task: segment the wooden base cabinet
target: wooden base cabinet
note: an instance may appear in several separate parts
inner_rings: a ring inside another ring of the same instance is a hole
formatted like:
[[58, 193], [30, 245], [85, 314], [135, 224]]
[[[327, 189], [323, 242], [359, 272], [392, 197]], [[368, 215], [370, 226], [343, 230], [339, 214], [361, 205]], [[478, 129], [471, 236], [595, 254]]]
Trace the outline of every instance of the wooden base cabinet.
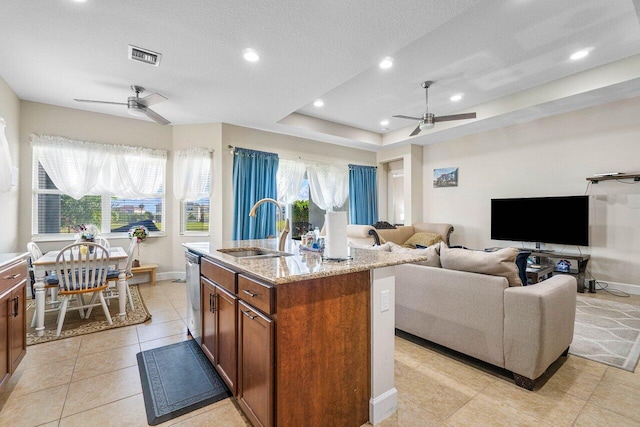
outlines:
[[274, 383], [274, 321], [241, 300], [238, 305], [238, 325], [239, 339], [238, 343], [239, 371], [239, 379], [237, 399], [243, 410], [254, 426], [269, 427], [274, 425], [273, 409]]
[[235, 395], [237, 391], [237, 312], [238, 298], [206, 278], [202, 278], [202, 300], [203, 304], [202, 311], [203, 315], [202, 340], [201, 347], [231, 391]]
[[26, 354], [26, 267], [26, 261], [21, 261], [13, 264], [0, 267], [0, 390], [15, 371], [20, 362]]

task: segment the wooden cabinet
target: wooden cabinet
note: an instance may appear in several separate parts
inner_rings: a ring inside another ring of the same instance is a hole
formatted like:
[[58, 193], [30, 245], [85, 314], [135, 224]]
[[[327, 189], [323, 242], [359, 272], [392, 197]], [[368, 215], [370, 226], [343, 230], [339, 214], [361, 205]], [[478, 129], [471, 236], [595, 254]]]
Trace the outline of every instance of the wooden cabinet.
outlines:
[[368, 421], [370, 392], [370, 271], [358, 272], [274, 285], [242, 272], [236, 272], [209, 259], [203, 259], [202, 267], [203, 335], [202, 348], [233, 392], [239, 405], [252, 424], [257, 427], [314, 425], [339, 425], [359, 427]]
[[27, 269], [25, 260], [20, 261], [0, 267], [0, 389], [8, 380], [26, 354], [26, 277]]
[[274, 321], [246, 303], [241, 300], [238, 305], [238, 323], [239, 341], [238, 355], [239, 361], [238, 402], [254, 426], [270, 427], [274, 425], [274, 418], [273, 414], [274, 408], [273, 400], [274, 396]]
[[237, 297], [204, 276], [201, 280], [202, 286], [203, 319], [202, 326], [202, 350], [216, 368], [220, 375], [235, 396], [237, 389]]

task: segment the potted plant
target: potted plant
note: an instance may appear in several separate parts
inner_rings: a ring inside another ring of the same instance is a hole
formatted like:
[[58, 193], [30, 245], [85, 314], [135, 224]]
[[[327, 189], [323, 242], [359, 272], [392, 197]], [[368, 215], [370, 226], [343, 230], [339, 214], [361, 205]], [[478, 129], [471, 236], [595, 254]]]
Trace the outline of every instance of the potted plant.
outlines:
[[[149, 231], [144, 225], [138, 225], [133, 227], [128, 231], [128, 235], [130, 239], [134, 239], [137, 247], [138, 256], [139, 258], [139, 244], [145, 240], [149, 235]], [[132, 267], [139, 267], [140, 263], [139, 259], [134, 259], [133, 264], [132, 262]]]

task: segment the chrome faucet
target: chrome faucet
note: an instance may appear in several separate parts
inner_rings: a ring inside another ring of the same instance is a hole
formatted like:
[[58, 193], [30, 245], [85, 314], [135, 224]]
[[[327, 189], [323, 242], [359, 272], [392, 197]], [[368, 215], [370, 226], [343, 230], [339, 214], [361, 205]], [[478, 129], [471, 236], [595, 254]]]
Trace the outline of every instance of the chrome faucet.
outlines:
[[[256, 217], [257, 213], [257, 208], [264, 203], [269, 202], [274, 204], [277, 206], [278, 220], [279, 223], [282, 219], [281, 205], [273, 198], [263, 198], [255, 203], [251, 209], [249, 215], [251, 217]], [[280, 235], [279, 240], [279, 251], [284, 251], [285, 246], [286, 238], [290, 230], [289, 220], [288, 217], [285, 221], [284, 227]], [[277, 224], [276, 227], [277, 230]]]

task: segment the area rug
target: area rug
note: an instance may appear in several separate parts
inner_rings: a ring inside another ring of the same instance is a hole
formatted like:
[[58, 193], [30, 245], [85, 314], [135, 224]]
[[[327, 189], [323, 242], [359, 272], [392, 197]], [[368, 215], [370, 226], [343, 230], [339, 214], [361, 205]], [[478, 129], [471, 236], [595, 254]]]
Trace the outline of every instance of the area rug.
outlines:
[[137, 353], [137, 358], [145, 405], [148, 425], [156, 425], [230, 396], [230, 392], [200, 348], [195, 340], [190, 340]]
[[571, 354], [633, 372], [640, 356], [640, 307], [618, 302], [578, 296], [577, 300], [574, 338], [569, 349]]
[[135, 308], [133, 311], [127, 305], [127, 320], [121, 321], [116, 314], [119, 312], [118, 298], [110, 299], [110, 303], [109, 310], [112, 316], [113, 325], [109, 325], [101, 307], [95, 307], [92, 311], [90, 319], [81, 319], [78, 311], [69, 311], [66, 316], [60, 336], [56, 338], [57, 320], [58, 311], [45, 313], [45, 331], [44, 336], [38, 337], [34, 328], [30, 327], [35, 307], [35, 300], [28, 300], [27, 305], [27, 345], [31, 345], [63, 339], [111, 329], [143, 323], [152, 317], [145, 305], [137, 285], [129, 285]]

